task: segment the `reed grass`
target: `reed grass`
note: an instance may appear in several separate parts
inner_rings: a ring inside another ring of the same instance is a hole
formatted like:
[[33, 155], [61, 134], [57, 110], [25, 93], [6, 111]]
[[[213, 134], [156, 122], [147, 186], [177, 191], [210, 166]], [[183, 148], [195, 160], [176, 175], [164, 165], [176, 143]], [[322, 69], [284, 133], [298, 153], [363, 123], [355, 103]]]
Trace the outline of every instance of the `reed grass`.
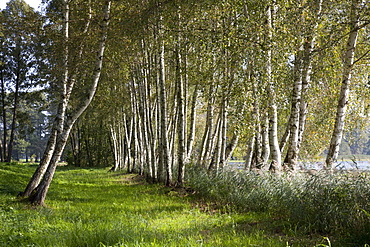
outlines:
[[267, 212], [285, 221], [287, 231], [292, 233], [297, 232], [308, 235], [313, 234], [318, 234], [336, 239], [339, 246], [363, 246], [370, 243], [370, 180], [368, 172], [364, 172], [329, 174], [323, 171], [315, 175], [310, 175], [303, 173], [299, 173], [292, 175], [258, 174], [241, 170], [227, 170], [210, 174], [197, 168], [192, 168], [189, 173], [189, 185], [199, 192], [202, 196], [214, 201], [231, 204], [239, 211], [246, 211]]

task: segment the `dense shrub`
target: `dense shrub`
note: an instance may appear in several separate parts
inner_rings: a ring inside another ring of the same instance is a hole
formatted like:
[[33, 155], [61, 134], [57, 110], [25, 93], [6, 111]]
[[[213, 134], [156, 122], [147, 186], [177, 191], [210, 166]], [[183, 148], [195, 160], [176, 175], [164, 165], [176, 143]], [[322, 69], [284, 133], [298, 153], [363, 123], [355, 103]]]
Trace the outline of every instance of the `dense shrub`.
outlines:
[[279, 175], [267, 173], [262, 175], [241, 170], [225, 170], [221, 172], [207, 172], [198, 168], [192, 167], [189, 171], [188, 181], [190, 186], [204, 196], [223, 203], [231, 204], [240, 210], [265, 211], [284, 218], [295, 227], [312, 232], [320, 232], [340, 236], [355, 245], [360, 244], [370, 243], [370, 179], [367, 173], [349, 173], [329, 174], [324, 172], [313, 175], [301, 173], [286, 175]]

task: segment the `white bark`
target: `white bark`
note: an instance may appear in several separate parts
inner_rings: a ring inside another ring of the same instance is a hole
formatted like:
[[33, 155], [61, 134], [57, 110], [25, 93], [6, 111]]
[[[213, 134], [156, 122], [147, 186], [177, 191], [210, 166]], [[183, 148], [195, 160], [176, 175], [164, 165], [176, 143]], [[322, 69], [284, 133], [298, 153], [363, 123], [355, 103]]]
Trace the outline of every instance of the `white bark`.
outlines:
[[320, 0], [313, 3], [313, 7], [316, 14], [316, 19], [313, 24], [312, 30], [311, 30], [309, 35], [305, 38], [306, 40], [303, 45], [302, 70], [302, 89], [300, 103], [299, 123], [298, 136], [298, 141], [296, 151], [297, 152], [296, 156], [298, 156], [303, 138], [305, 128], [305, 124], [308, 111], [307, 94], [308, 88], [311, 82], [313, 48], [314, 48], [319, 22], [318, 22], [322, 12], [322, 0]]
[[65, 38], [67, 42], [65, 54], [64, 65], [63, 90], [58, 110], [58, 114], [56, 118], [57, 123], [56, 130], [57, 135], [55, 147], [51, 158], [41, 182], [39, 184], [35, 189], [36, 191], [30, 198], [31, 203], [39, 205], [44, 205], [45, 198], [49, 187], [55, 172], [56, 167], [67, 141], [70, 132], [74, 124], [78, 118], [89, 105], [94, 95], [100, 78], [103, 61], [103, 57], [107, 38], [107, 30], [109, 23], [111, 1], [107, 0], [105, 3], [103, 26], [102, 24], [103, 31], [99, 45], [91, 86], [90, 86], [87, 97], [82, 101], [80, 105], [76, 107], [69, 119], [65, 114], [74, 83], [74, 79], [69, 80], [68, 43], [69, 35], [68, 31], [69, 19], [69, 1], [65, 0], [64, 2], [65, 10], [64, 8], [65, 28]]
[[357, 0], [353, 0], [352, 3], [351, 15], [350, 32], [347, 43], [345, 53], [343, 61], [342, 84], [337, 107], [337, 110], [334, 128], [328, 152], [326, 159], [326, 164], [329, 169], [331, 169], [333, 165], [337, 160], [339, 149], [342, 139], [343, 131], [345, 123], [346, 109], [347, 109], [350, 86], [351, 79], [355, 53], [359, 29], [359, 15], [358, 11], [360, 6], [361, 1]]
[[273, 33], [272, 18], [272, 14], [274, 7], [272, 4], [269, 4], [266, 11], [267, 19], [267, 43], [268, 47], [266, 53], [266, 64], [267, 82], [268, 84], [267, 89], [270, 102], [269, 103], [269, 143], [271, 152], [270, 155], [274, 166], [274, 170], [281, 170], [281, 154], [279, 146], [277, 130], [278, 124], [276, 99], [276, 95], [274, 82], [272, 76], [272, 43]]
[[160, 149], [162, 153], [162, 158], [161, 160], [166, 173], [165, 181], [162, 181], [167, 185], [171, 185], [173, 181], [172, 180], [172, 171], [169, 158], [169, 147], [167, 129], [167, 111], [166, 98], [165, 75], [165, 58], [164, 41], [162, 40], [160, 44], [160, 67], [159, 90], [159, 107], [161, 116], [160, 117], [160, 128], [161, 138]]
[[255, 135], [251, 135], [253, 136], [250, 138], [246, 154], [246, 159], [244, 165], [244, 169], [248, 171], [251, 169], [253, 155], [254, 151], [255, 141]]
[[284, 163], [294, 166], [296, 164], [298, 152], [299, 131], [300, 109], [301, 94], [302, 90], [301, 67], [301, 50], [296, 55], [294, 66], [294, 84], [293, 88], [292, 99], [291, 112], [289, 120], [289, 143], [287, 153]]
[[178, 138], [178, 150], [177, 154], [178, 170], [177, 183], [179, 186], [183, 186], [185, 182], [185, 171], [186, 143], [185, 136], [186, 136], [185, 113], [185, 97], [184, 84], [182, 78], [182, 61], [181, 56], [180, 47], [178, 47], [177, 56], [176, 74], [177, 94], [178, 118], [177, 134]]
[[198, 165], [199, 163], [202, 167], [206, 167], [206, 165], [209, 159], [209, 155], [211, 148], [213, 145], [213, 140], [214, 134], [213, 136], [214, 122], [214, 91], [215, 93], [214, 83], [212, 83], [209, 88], [207, 112], [206, 121], [205, 131], [203, 137], [201, 148], [201, 152], [199, 154]]
[[198, 84], [197, 84], [194, 90], [194, 91], [191, 103], [191, 109], [189, 125], [189, 130], [187, 142], [187, 160], [188, 162], [191, 158], [195, 136], [196, 121], [196, 103], [199, 92], [198, 91]]

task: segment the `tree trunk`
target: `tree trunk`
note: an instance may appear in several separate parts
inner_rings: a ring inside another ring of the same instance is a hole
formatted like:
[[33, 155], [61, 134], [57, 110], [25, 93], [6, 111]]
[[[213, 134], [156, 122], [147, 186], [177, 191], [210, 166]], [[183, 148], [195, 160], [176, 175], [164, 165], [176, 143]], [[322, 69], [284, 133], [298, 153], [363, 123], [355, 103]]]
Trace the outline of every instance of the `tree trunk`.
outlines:
[[[75, 111], [71, 113], [70, 117], [68, 120], [65, 114], [72, 88], [73, 88], [73, 81], [68, 85], [68, 73], [69, 75], [68, 66], [68, 42], [67, 43], [65, 55], [65, 69], [63, 85], [63, 92], [60, 104], [60, 110], [62, 114], [58, 114], [56, 118], [57, 125], [56, 130], [56, 141], [55, 148], [52, 153], [52, 156], [45, 173], [39, 185], [34, 189], [34, 193], [29, 196], [29, 199], [32, 204], [39, 205], [44, 205], [45, 198], [56, 169], [58, 162], [66, 144], [70, 132], [73, 126], [76, 121], [86, 109], [91, 102], [96, 91], [100, 77], [103, 63], [103, 58], [107, 36], [107, 28], [108, 30], [111, 1], [107, 0], [105, 3], [103, 25], [102, 24], [103, 31], [98, 50], [93, 77], [92, 83], [88, 91], [88, 94], [84, 101], [82, 101], [80, 105], [76, 107]], [[65, 10], [64, 16], [65, 20], [65, 37], [68, 41], [69, 1], [65, 0], [64, 4]], [[49, 154], [50, 150], [46, 150], [45, 154]]]
[[[216, 169], [216, 171], [218, 171], [220, 159], [221, 139], [221, 135], [222, 113], [220, 112], [217, 119], [216, 127], [212, 136], [211, 135], [211, 139], [210, 143], [211, 143], [210, 149], [210, 153], [212, 153], [211, 158], [211, 159], [208, 166], [208, 170], [211, 170]], [[214, 145], [214, 149], [213, 147]]]
[[192, 153], [194, 140], [195, 139], [196, 117], [196, 108], [197, 98], [199, 93], [198, 88], [198, 83], [195, 87], [192, 98], [191, 104], [191, 108], [189, 126], [189, 131], [187, 141], [187, 161], [190, 161]]
[[19, 90], [21, 82], [20, 73], [20, 66], [21, 54], [20, 47], [15, 47], [16, 50], [20, 50], [17, 53], [17, 63], [15, 89], [14, 93], [13, 112], [13, 116], [12, 120], [11, 129], [9, 140], [8, 148], [7, 153], [8, 151], [5, 161], [7, 162], [11, 162], [13, 150], [15, 134], [16, 130], [16, 126], [18, 110], [19, 94]]
[[350, 32], [347, 43], [344, 58], [343, 70], [342, 75], [342, 84], [338, 102], [337, 111], [336, 115], [334, 128], [328, 152], [326, 159], [326, 165], [328, 169], [332, 169], [333, 164], [337, 161], [339, 151], [339, 147], [341, 143], [345, 121], [346, 111], [348, 101], [352, 71], [357, 41], [359, 29], [359, 15], [358, 10], [360, 6], [361, 1], [357, 0], [353, 0], [352, 3], [351, 15]]
[[[182, 61], [181, 57], [180, 44], [178, 45], [176, 55], [176, 75], [177, 95], [178, 117], [177, 124], [178, 122], [177, 131], [177, 141], [178, 139], [177, 147], [178, 145], [177, 158], [178, 167], [177, 184], [179, 186], [183, 186], [185, 182], [185, 165], [186, 149], [185, 151], [186, 146], [186, 142], [185, 138], [186, 134], [185, 103], [185, 96], [184, 83], [182, 77]], [[178, 41], [180, 43], [180, 37]]]
[[252, 161], [254, 151], [255, 141], [256, 143], [255, 136], [256, 135], [252, 135], [252, 137], [250, 138], [246, 154], [246, 159], [244, 164], [244, 168], [247, 172], [248, 171], [251, 169]]
[[3, 76], [3, 69], [1, 72], [1, 88], [2, 106], [2, 116], [3, 134], [3, 141], [1, 157], [1, 161], [3, 162], [6, 160], [7, 152], [7, 123], [5, 99], [6, 95], [5, 88], [5, 80]]
[[298, 144], [300, 112], [300, 106], [302, 86], [301, 71], [301, 51], [298, 51], [298, 55], [297, 53], [294, 65], [294, 84], [293, 88], [291, 108], [291, 112], [289, 120], [289, 143], [287, 152], [286, 157], [284, 161], [284, 165], [286, 164], [293, 167], [297, 163], [298, 148]]
[[238, 132], [235, 132], [232, 137], [230, 141], [226, 147], [225, 152], [226, 162], [231, 158], [232, 154], [235, 149], [237, 145], [239, 140], [239, 136], [240, 136]]
[[215, 87], [213, 82], [210, 86], [209, 90], [207, 111], [206, 122], [206, 128], [204, 133], [202, 145], [200, 155], [198, 162], [202, 167], [206, 167], [209, 158], [209, 154], [213, 145], [213, 141], [214, 133], [213, 135], [214, 128], [213, 124], [214, 112], [214, 97]]
[[272, 163], [270, 168], [273, 168], [270, 170], [279, 171], [281, 168], [281, 155], [279, 146], [277, 130], [278, 124], [277, 111], [275, 85], [272, 76], [272, 39], [273, 33], [272, 18], [273, 20], [272, 14], [274, 7], [272, 4], [269, 4], [266, 11], [267, 17], [267, 41], [268, 45], [266, 57], [267, 61], [266, 60], [267, 81], [268, 85], [267, 88], [269, 99], [270, 100], [268, 109], [269, 117], [269, 141], [271, 153], [271, 157]]
[[[69, 45], [68, 47], [69, 39], [69, 0], [64, 0], [64, 10], [63, 8], [64, 13], [63, 17], [64, 27], [63, 29], [65, 42], [63, 64], [64, 70], [62, 82], [62, 89], [60, 101], [57, 110], [57, 114], [54, 120], [51, 131], [45, 150], [38, 167], [34, 173], [25, 190], [23, 193], [23, 197], [30, 197], [32, 193], [40, 183], [48, 167], [54, 153], [57, 140], [57, 136], [61, 133], [61, 129], [63, 129], [63, 125], [65, 114], [71, 90], [73, 84], [68, 85], [69, 77]], [[40, 201], [40, 205], [44, 203], [43, 201]]]
[[226, 146], [227, 136], [227, 124], [228, 104], [227, 100], [228, 101], [226, 96], [225, 95], [221, 106], [222, 107], [221, 112], [222, 113], [221, 118], [221, 125], [220, 134], [221, 144], [220, 153], [219, 168], [223, 168], [227, 161], [226, 155], [226, 151], [227, 145]]
[[161, 116], [160, 117], [160, 128], [161, 138], [160, 149], [162, 154], [162, 158], [161, 160], [166, 173], [165, 181], [161, 181], [168, 185], [172, 185], [173, 181], [172, 180], [172, 172], [169, 159], [169, 147], [167, 131], [167, 113], [166, 98], [165, 75], [165, 57], [164, 42], [162, 39], [160, 42], [160, 67], [159, 90], [159, 107]]
[[321, 14], [322, 4], [322, 0], [320, 0], [313, 3], [311, 3], [311, 7], [315, 13], [316, 18], [312, 21], [314, 22], [307, 25], [313, 28], [309, 28], [309, 34], [305, 36], [302, 42], [301, 47], [296, 56], [295, 69], [295, 81], [292, 102], [292, 108], [289, 122], [290, 124], [290, 136], [288, 150], [284, 163], [288, 164], [290, 169], [293, 169], [296, 164], [302, 140], [305, 127], [305, 122], [307, 114], [307, 92], [310, 81], [312, 58], [312, 52], [315, 41], [318, 24], [318, 19]]
[[113, 149], [112, 147], [113, 151], [114, 163], [112, 169], [110, 170], [117, 171], [119, 168], [119, 150], [118, 145], [119, 147], [118, 140], [118, 134], [115, 128], [114, 124], [115, 120], [114, 120], [110, 127], [110, 132], [112, 141]]
[[268, 128], [269, 130], [269, 121], [268, 114], [266, 113], [262, 120], [261, 129], [262, 148], [261, 159], [261, 164], [258, 162], [257, 164], [261, 167], [267, 164], [268, 161], [270, 156], [270, 150], [269, 137], [269, 133]]

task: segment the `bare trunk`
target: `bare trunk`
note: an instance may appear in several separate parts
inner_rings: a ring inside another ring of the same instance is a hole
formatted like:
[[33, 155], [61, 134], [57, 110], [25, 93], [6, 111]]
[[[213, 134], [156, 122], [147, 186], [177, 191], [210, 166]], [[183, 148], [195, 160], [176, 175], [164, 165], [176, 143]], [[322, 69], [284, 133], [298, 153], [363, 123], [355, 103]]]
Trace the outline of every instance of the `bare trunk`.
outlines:
[[249, 141], [247, 150], [246, 155], [246, 159], [244, 165], [244, 169], [248, 171], [251, 169], [253, 155], [254, 151], [255, 141], [255, 136], [253, 135], [250, 139]]
[[[268, 114], [265, 114], [265, 115], [262, 120], [261, 128], [262, 148], [261, 158], [261, 162], [260, 166], [262, 166], [266, 165], [269, 159], [270, 155], [269, 135], [269, 130], [268, 132], [269, 126], [269, 121]], [[258, 163], [259, 165], [259, 162]]]
[[236, 147], [238, 143], [239, 139], [239, 133], [237, 132], [235, 132], [232, 137], [230, 141], [226, 147], [225, 152], [226, 162], [231, 158], [232, 154]]
[[68, 136], [70, 132], [72, 125], [71, 127], [67, 129], [67, 131], [62, 134], [57, 140], [55, 150], [49, 164], [43, 177], [41, 182], [39, 184], [35, 189], [33, 194], [30, 195], [28, 199], [29, 199], [30, 203], [36, 205], [41, 205], [41, 206], [45, 205], [45, 200], [47, 192], [49, 188], [56, 169], [58, 162], [60, 159], [62, 153], [67, 142]]
[[289, 139], [290, 133], [290, 126], [291, 118], [289, 118], [285, 131], [280, 140], [279, 147], [282, 154], [284, 153], [284, 150]]
[[208, 162], [213, 144], [214, 136], [214, 125], [213, 121], [214, 115], [214, 94], [215, 88], [214, 90], [214, 85], [213, 82], [210, 86], [210, 90], [207, 109], [206, 131], [205, 133], [206, 137], [205, 142], [203, 148], [203, 154], [200, 158], [202, 166], [202, 167], [206, 167], [206, 165]]
[[5, 99], [6, 95], [5, 88], [5, 81], [3, 75], [3, 69], [1, 72], [1, 88], [2, 106], [2, 116], [3, 134], [3, 143], [1, 156], [1, 160], [3, 163], [6, 159], [7, 151], [7, 121], [6, 112]]
[[[221, 126], [222, 122], [221, 118], [221, 113], [219, 113], [219, 115], [217, 119], [217, 122], [216, 127], [213, 134], [211, 138], [211, 143], [210, 152], [213, 154], [209, 157], [211, 157], [211, 159], [208, 166], [208, 170], [216, 169], [216, 171], [218, 170], [219, 166], [220, 159], [221, 139]], [[214, 149], [213, 147], [214, 145]]]
[[186, 143], [185, 137], [186, 133], [185, 116], [185, 98], [184, 83], [182, 79], [182, 62], [180, 50], [180, 47], [177, 48], [176, 57], [177, 62], [176, 67], [176, 74], [177, 94], [178, 116], [178, 121], [177, 119], [178, 127], [177, 125], [178, 150], [177, 154], [178, 170], [177, 182], [178, 186], [183, 186], [185, 181], [185, 162], [186, 152], [185, 147], [186, 149], [185, 141]]
[[286, 157], [283, 163], [293, 167], [297, 163], [298, 147], [299, 125], [300, 113], [300, 107], [302, 87], [301, 70], [301, 51], [298, 51], [298, 55], [297, 53], [294, 66], [294, 83], [292, 97], [291, 112], [289, 120], [289, 143]]
[[[44, 205], [45, 198], [52, 179], [54, 175], [56, 167], [67, 141], [70, 132], [75, 122], [88, 106], [92, 100], [96, 90], [99, 81], [102, 68], [103, 57], [104, 53], [107, 36], [107, 30], [109, 23], [109, 18], [111, 1], [107, 0], [104, 11], [103, 28], [103, 32], [99, 46], [93, 77], [92, 84], [88, 92], [87, 98], [78, 106], [74, 112], [72, 112], [68, 120], [65, 113], [73, 86], [73, 82], [68, 83], [69, 66], [68, 61], [68, 42], [66, 47], [65, 58], [65, 70], [63, 84], [63, 91], [59, 109], [60, 111], [56, 118], [56, 142], [54, 151], [52, 152], [52, 156], [49, 163], [48, 162], [46, 171], [41, 181], [33, 191], [36, 192], [28, 196], [32, 204], [40, 205]], [[68, 40], [69, 5], [69, 1], [65, 0], [64, 4], [65, 8], [65, 38]], [[48, 149], [45, 154], [49, 153]]]
[[191, 103], [191, 109], [189, 127], [189, 132], [187, 142], [187, 160], [189, 161], [191, 158], [194, 140], [195, 139], [196, 117], [196, 103], [199, 92], [198, 91], [198, 84], [197, 84], [194, 90], [194, 91]]
[[164, 42], [162, 39], [160, 46], [160, 67], [159, 90], [159, 107], [161, 116], [160, 117], [160, 128], [161, 138], [160, 149], [162, 153], [162, 158], [161, 160], [166, 173], [165, 181], [161, 181], [168, 185], [172, 185], [173, 181], [172, 180], [172, 170], [170, 165], [169, 156], [169, 147], [167, 131], [167, 113], [166, 98], [165, 75], [165, 57]]
[[227, 144], [226, 146], [227, 136], [227, 117], [228, 105], [227, 100], [228, 99], [224, 98], [222, 103], [222, 107], [221, 112], [222, 113], [221, 118], [221, 123], [220, 136], [221, 142], [219, 168], [221, 168], [222, 169], [226, 163], [226, 152]]
[[339, 151], [339, 147], [341, 143], [343, 132], [345, 122], [346, 110], [348, 103], [348, 98], [349, 94], [352, 71], [355, 53], [358, 34], [359, 28], [359, 15], [358, 11], [359, 7], [361, 1], [357, 0], [353, 0], [352, 3], [350, 28], [351, 32], [348, 38], [344, 59], [342, 79], [342, 84], [338, 102], [335, 124], [331, 140], [330, 145], [326, 159], [326, 165], [330, 170], [336, 161], [338, 156]]
[[[38, 167], [34, 173], [23, 194], [24, 197], [30, 197], [32, 192], [38, 187], [49, 165], [55, 150], [56, 143], [58, 138], [57, 137], [61, 132], [63, 128], [63, 124], [65, 116], [65, 113], [70, 95], [70, 91], [68, 87], [69, 69], [69, 4], [69, 0], [63, 0], [64, 8], [64, 16], [63, 14], [64, 28], [63, 30], [64, 34], [64, 41], [66, 45], [64, 48], [64, 59], [63, 63], [64, 71], [62, 81], [62, 88], [60, 101], [58, 105], [57, 112], [51, 131], [45, 150]], [[45, 202], [41, 201], [39, 204], [43, 204]]]
[[266, 56], [267, 62], [266, 60], [267, 81], [268, 85], [267, 89], [270, 102], [269, 103], [268, 111], [269, 115], [269, 142], [271, 153], [271, 157], [272, 163], [270, 168], [273, 168], [270, 170], [279, 171], [281, 168], [281, 154], [279, 146], [277, 130], [277, 126], [278, 122], [277, 114], [276, 95], [274, 82], [272, 76], [272, 38], [273, 34], [272, 17], [272, 13], [275, 6], [269, 5], [266, 12], [267, 16], [267, 42], [269, 46]]
[[114, 125], [113, 126], [113, 122], [110, 127], [110, 132], [113, 146], [113, 150], [114, 164], [111, 170], [116, 171], [118, 170], [120, 165], [119, 160], [120, 155], [119, 152], [119, 146], [118, 139], [119, 137]]
[[313, 22], [309, 33], [302, 42], [300, 51], [297, 55], [295, 66], [295, 84], [292, 102], [292, 109], [290, 119], [290, 137], [288, 151], [285, 161], [292, 170], [296, 164], [298, 157], [305, 127], [305, 123], [307, 114], [307, 92], [310, 82], [312, 58], [312, 52], [315, 41], [318, 24], [318, 19], [321, 14], [322, 4], [322, 0], [314, 2], [311, 6], [316, 17]]
[[[15, 136], [16, 128], [16, 124], [18, 111], [19, 91], [21, 81], [20, 80], [20, 66], [19, 61], [21, 56], [20, 51], [19, 51], [17, 55], [18, 61], [16, 75], [16, 82], [14, 94], [13, 113], [13, 115], [11, 127], [11, 131], [9, 139], [9, 143], [7, 153], [8, 151], [5, 161], [7, 162], [11, 162]], [[18, 47], [14, 48], [17, 49], [21, 49]]]

